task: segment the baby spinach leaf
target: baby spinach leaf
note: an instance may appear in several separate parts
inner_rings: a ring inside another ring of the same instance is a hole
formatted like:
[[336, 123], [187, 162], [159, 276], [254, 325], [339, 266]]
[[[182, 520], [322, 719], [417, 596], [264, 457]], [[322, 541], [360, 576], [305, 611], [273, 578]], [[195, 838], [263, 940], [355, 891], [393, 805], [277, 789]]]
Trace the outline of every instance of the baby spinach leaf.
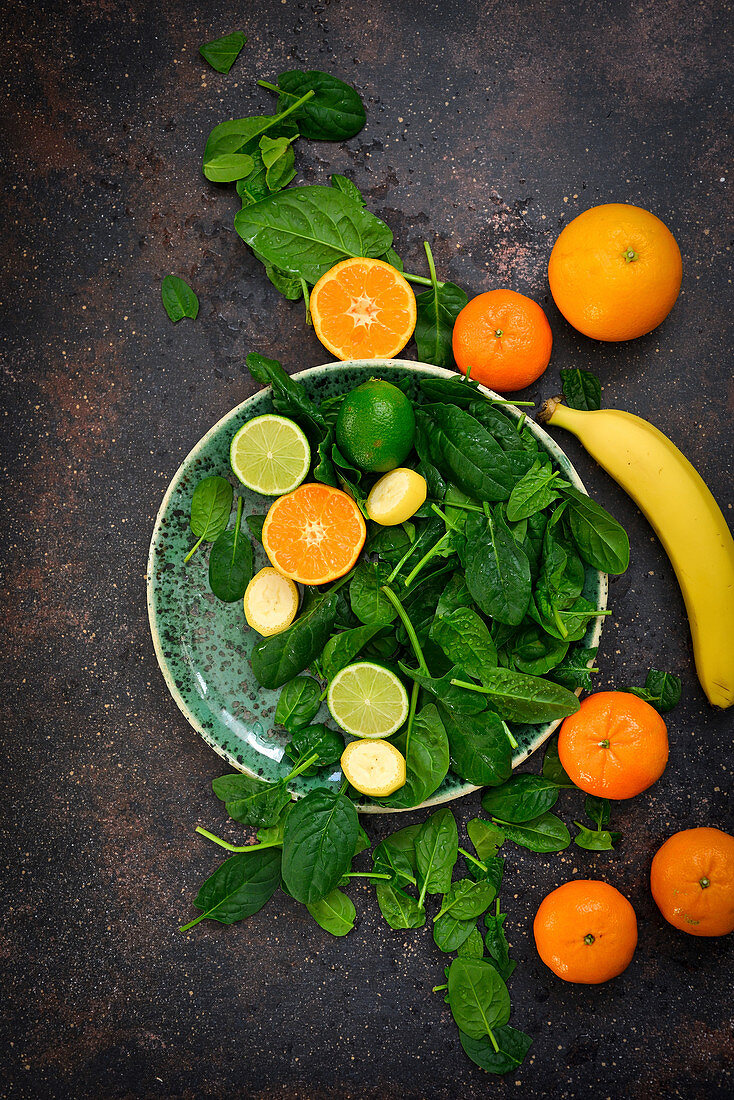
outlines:
[[520, 672], [541, 677], [560, 663], [569, 649], [569, 641], [551, 637], [538, 625], [532, 624], [522, 628], [516, 637], [513, 656], [514, 664]]
[[246, 825], [262, 827], [269, 827], [276, 824], [284, 807], [291, 801], [291, 795], [282, 783], [269, 784], [253, 776], [240, 773], [233, 773], [214, 779], [212, 783], [214, 794], [225, 803], [225, 809], [232, 819]]
[[554, 783], [560, 788], [568, 788], [575, 789], [575, 785], [566, 772], [560, 762], [558, 748], [558, 736], [554, 735], [547, 743], [547, 747], [544, 756], [542, 770], [543, 777]]
[[[475, 394], [475, 398], [469, 406], [469, 412], [487, 430], [506, 453], [514, 452], [519, 454], [524, 450], [523, 441], [515, 426], [515, 422], [483, 396]], [[528, 470], [533, 464], [531, 459], [527, 465]]]
[[466, 781], [482, 786], [492, 786], [505, 782], [511, 773], [511, 747], [499, 717], [491, 711], [470, 715], [456, 713], [448, 708], [440, 706], [439, 711], [449, 739], [451, 764], [455, 772]]
[[329, 766], [338, 762], [344, 750], [344, 740], [342, 735], [324, 724], [318, 723], [301, 728], [294, 732], [291, 741], [285, 746], [285, 753], [296, 765], [316, 753], [318, 758], [311, 767], [301, 774], [312, 775], [321, 767]]
[[441, 593], [436, 607], [435, 618], [439, 619], [460, 608], [471, 608], [473, 601], [463, 574], [457, 572], [453, 574]]
[[472, 714], [480, 712], [486, 706], [486, 702], [480, 694], [451, 684], [451, 678], [463, 679], [464, 674], [454, 666], [443, 677], [433, 678], [407, 666], [401, 660], [398, 664], [399, 669], [429, 692], [445, 707], [450, 709], [458, 714]]
[[[457, 954], [461, 957], [482, 958], [484, 954], [484, 943], [481, 934], [477, 928], [473, 927], [467, 939], [457, 947]], [[435, 927], [434, 929], [434, 939], [435, 937]]]
[[387, 872], [393, 874], [398, 885], [409, 883], [416, 885], [417, 864], [416, 859], [415, 842], [421, 827], [417, 824], [401, 829], [384, 840], [373, 850], [373, 869]]
[[453, 869], [458, 853], [458, 832], [453, 813], [446, 807], [431, 815], [421, 827], [415, 841], [416, 862], [421, 884], [421, 902], [426, 893], [444, 893], [449, 889]]
[[255, 167], [255, 162], [252, 156], [242, 153], [227, 153], [213, 152], [203, 163], [203, 172], [206, 178], [213, 182], [234, 182], [248, 177]]
[[610, 818], [610, 804], [609, 799], [588, 795], [585, 800], [584, 808], [585, 812], [596, 825], [599, 830], [609, 824]]
[[459, 407], [448, 404], [427, 404], [416, 408], [416, 422], [421, 425], [430, 460], [444, 475], [472, 498], [482, 501], [504, 500], [508, 498], [515, 480], [504, 453], [489, 432], [475, 419]]
[[412, 896], [408, 894], [395, 883], [384, 880], [378, 880], [375, 885], [378, 903], [383, 916], [390, 927], [396, 930], [421, 927], [425, 924], [426, 916], [425, 911]]
[[593, 667], [593, 659], [597, 652], [597, 647], [588, 648], [576, 646], [570, 649], [563, 661], [552, 670], [552, 678], [570, 689], [582, 688], [587, 691], [593, 691], [591, 673], [599, 671]]
[[337, 189], [361, 205], [366, 207], [366, 202], [359, 188], [349, 179], [345, 176], [340, 174], [332, 174], [331, 179], [331, 186]]
[[462, 919], [452, 913], [445, 913], [437, 918], [433, 925], [433, 936], [436, 946], [443, 952], [450, 953], [458, 950], [469, 938], [476, 929], [476, 919]]
[[346, 935], [354, 928], [356, 910], [351, 900], [341, 891], [335, 888], [326, 897], [306, 905], [311, 915], [322, 928], [334, 936], [339, 937]]
[[397, 613], [391, 602], [382, 590], [386, 577], [385, 573], [376, 562], [362, 561], [356, 566], [349, 584], [349, 594], [352, 611], [365, 626], [380, 627], [392, 622]]
[[315, 95], [295, 111], [292, 117], [297, 119], [302, 135], [310, 140], [343, 141], [352, 138], [364, 127], [366, 120], [365, 110], [361, 98], [354, 88], [328, 73], [317, 71], [305, 72], [294, 70], [279, 74], [277, 89], [263, 82], [258, 83], [279, 92], [278, 110], [282, 111], [307, 92], [313, 90]]
[[379, 624], [368, 626], [364, 625], [343, 631], [331, 637], [324, 648], [321, 660], [321, 665], [325, 679], [330, 680], [343, 668], [350, 664], [365, 646], [383, 627]]
[[585, 411], [592, 410], [599, 410], [601, 406], [601, 385], [599, 379], [592, 372], [578, 368], [562, 368], [560, 371], [563, 395], [566, 403], [569, 407]]
[[242, 599], [253, 572], [253, 554], [251, 542], [241, 533], [242, 505], [242, 498], [238, 497], [236, 525], [232, 531], [226, 530], [217, 538], [212, 547], [209, 559], [209, 585], [214, 595], [223, 602], [232, 603]]
[[571, 534], [580, 555], [587, 563], [602, 572], [613, 574], [623, 574], [629, 565], [629, 541], [626, 531], [603, 507], [574, 487], [570, 486], [564, 488], [564, 494], [570, 498], [570, 506], [567, 514]]
[[202, 886], [193, 903], [203, 913], [183, 928], [188, 928], [206, 918], [216, 920], [224, 924], [232, 924], [257, 912], [265, 905], [280, 884], [281, 853], [277, 846], [234, 855], [226, 860]]
[[359, 828], [357, 812], [353, 804], [345, 795], [320, 788], [312, 791], [294, 805], [287, 819], [284, 832], [282, 873], [285, 885], [296, 900], [308, 904], [318, 901], [330, 894], [349, 867], [354, 854]]
[[226, 36], [211, 41], [199, 47], [199, 53], [217, 72], [224, 74], [228, 74], [247, 40], [244, 34], [240, 32], [235, 32]]
[[538, 818], [521, 824], [516, 824], [497, 819], [507, 839], [532, 851], [544, 853], [560, 851], [568, 847], [570, 843], [570, 834], [565, 824], [557, 817], [550, 813], [545, 813]]
[[336, 263], [349, 257], [358, 256], [376, 257], [384, 253], [392, 244], [392, 233], [386, 225], [352, 199], [335, 188], [318, 185], [307, 185], [288, 189], [240, 210], [235, 216], [235, 228], [244, 241], [269, 262], [281, 270], [297, 275], [312, 285]]
[[459, 666], [475, 679], [481, 679], [483, 672], [486, 668], [495, 666], [497, 662], [497, 653], [488, 628], [485, 623], [475, 611], [468, 607], [459, 607], [441, 616], [437, 611], [430, 630], [430, 636], [442, 649], [452, 663]]
[[525, 519], [537, 512], [542, 511], [560, 497], [554, 486], [560, 475], [549, 465], [544, 465], [537, 459], [528, 471], [513, 488], [507, 503], [507, 519], [513, 522]]
[[496, 905], [495, 913], [486, 913], [484, 920], [487, 931], [485, 937], [485, 944], [489, 957], [503, 979], [507, 981], [516, 967], [516, 963], [509, 958], [509, 948], [504, 931], [503, 926], [507, 915], [500, 912], [500, 904], [498, 898]]
[[612, 850], [621, 840], [621, 833], [601, 829], [591, 830], [579, 822], [573, 821], [579, 830], [578, 835], [574, 837], [574, 843], [579, 847], [585, 850], [596, 851], [605, 851]]
[[464, 377], [438, 378], [429, 377], [418, 380], [420, 388], [430, 403], [451, 403], [468, 410], [473, 402], [480, 402], [491, 407], [484, 397], [479, 392], [478, 384]]
[[188, 284], [182, 279], [176, 276], [166, 275], [163, 279], [161, 285], [161, 295], [163, 304], [170, 320], [176, 322], [185, 317], [195, 319], [198, 313], [199, 303], [197, 296]]
[[516, 1069], [524, 1060], [532, 1044], [532, 1039], [527, 1034], [508, 1025], [493, 1028], [492, 1032], [498, 1051], [487, 1036], [475, 1039], [460, 1030], [459, 1034], [462, 1047], [467, 1056], [478, 1066], [487, 1072], [496, 1075], [504, 1075]]
[[515, 823], [523, 823], [538, 817], [553, 806], [557, 800], [559, 788], [554, 782], [541, 776], [529, 775], [518, 775], [510, 778], [507, 783], [486, 792], [482, 800], [483, 809], [491, 816]]
[[494, 517], [471, 513], [466, 522], [466, 546], [463, 556], [467, 584], [474, 600], [483, 612], [497, 621], [510, 625], [518, 625], [525, 617], [532, 590], [528, 558], [523, 549], [516, 542], [498, 510]]
[[439, 919], [444, 915], [450, 914], [462, 920], [470, 919], [474, 920], [483, 913], [494, 899], [496, 892], [493, 884], [486, 879], [476, 880], [465, 878], [451, 883], [450, 887], [443, 899], [439, 913], [435, 920]]
[[203, 540], [215, 542], [227, 527], [232, 506], [233, 492], [231, 484], [223, 477], [213, 476], [202, 479], [195, 488], [192, 497], [191, 506], [190, 527], [198, 541], [184, 560], [188, 561]]
[[649, 669], [644, 687], [631, 687], [627, 690], [650, 704], [663, 715], [675, 707], [680, 701], [682, 690], [681, 680], [673, 674], [653, 669]]
[[337, 605], [337, 594], [332, 592], [317, 599], [307, 611], [302, 613], [286, 631], [261, 639], [254, 645], [251, 655], [251, 664], [255, 677], [262, 686], [268, 688], [280, 687], [308, 667], [321, 652], [332, 631]]
[[443, 781], [449, 769], [449, 749], [447, 736], [436, 707], [428, 703], [414, 718], [409, 736], [404, 731], [391, 741], [406, 759], [406, 784], [388, 798], [379, 800], [381, 804], [393, 808], [408, 808], [420, 805], [435, 792]]
[[291, 138], [283, 136], [279, 137], [271, 137], [265, 134], [260, 139], [259, 145], [263, 164], [266, 173], [265, 178], [266, 186], [270, 192], [275, 192], [287, 186], [295, 175], [295, 156]]
[[265, 844], [273, 843], [282, 846], [283, 835], [286, 819], [294, 803], [292, 801], [284, 806], [278, 819], [275, 825], [271, 826], [260, 827], [256, 833], [258, 842]]
[[454, 960], [449, 969], [448, 980], [448, 993], [451, 1010], [458, 1027], [471, 1037], [477, 1039], [489, 1034], [493, 1029], [507, 1023], [510, 1013], [510, 1000], [506, 985], [495, 968], [485, 960], [461, 957]]
[[503, 843], [505, 838], [502, 830], [490, 823], [480, 818], [473, 818], [467, 824], [467, 832], [480, 860], [485, 862], [496, 855], [499, 848]]
[[287, 731], [293, 734], [307, 726], [315, 716], [321, 705], [321, 689], [319, 683], [311, 677], [297, 677], [284, 685], [281, 691], [276, 708], [274, 720], [276, 724], [284, 726]]
[[310, 400], [301, 384], [293, 380], [283, 369], [278, 361], [269, 359], [257, 353], [249, 353], [246, 358], [247, 367], [253, 378], [263, 386], [271, 385], [272, 389], [271, 398], [274, 410], [277, 414], [291, 418], [296, 421], [308, 437], [312, 446], [318, 445], [326, 429], [325, 421], [320, 411]]
[[263, 161], [260, 149], [256, 146], [250, 154], [253, 160], [254, 167], [248, 175], [236, 182], [236, 191], [244, 206], [260, 201], [269, 196], [270, 192], [267, 183], [267, 170]]
[[458, 315], [468, 302], [468, 295], [458, 286], [447, 281], [439, 287], [435, 282], [433, 288], [416, 295], [417, 318], [414, 334], [419, 360], [425, 362], [448, 368], [454, 367], [454, 358], [452, 348], [452, 337], [454, 325]]
[[206, 143], [203, 159], [205, 161], [218, 154], [244, 152], [251, 155], [258, 147], [258, 142], [263, 133], [269, 132], [271, 136], [295, 136], [298, 132], [298, 126], [285, 116], [293, 112], [289, 110], [281, 114], [269, 116], [252, 116], [224, 121], [213, 128]]
[[546, 722], [575, 713], [579, 708], [578, 698], [565, 688], [540, 677], [530, 676], [504, 668], [488, 669], [483, 676], [483, 686], [492, 706], [505, 720], [531, 724]]
[[254, 514], [246, 517], [246, 521], [251, 533], [258, 541], [262, 543], [262, 530], [266, 516], [265, 514]]

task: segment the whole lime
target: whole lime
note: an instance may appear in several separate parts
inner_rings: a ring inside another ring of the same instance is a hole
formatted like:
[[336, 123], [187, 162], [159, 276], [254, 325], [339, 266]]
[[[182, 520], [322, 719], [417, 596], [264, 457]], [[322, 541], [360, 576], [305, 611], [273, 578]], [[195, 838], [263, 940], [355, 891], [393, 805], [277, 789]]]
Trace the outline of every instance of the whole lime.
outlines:
[[415, 432], [415, 418], [412, 404], [402, 391], [389, 382], [379, 379], [371, 379], [349, 393], [341, 403], [336, 424], [336, 439], [339, 449], [352, 464], [367, 472], [383, 473], [394, 469], [402, 464], [412, 449]]

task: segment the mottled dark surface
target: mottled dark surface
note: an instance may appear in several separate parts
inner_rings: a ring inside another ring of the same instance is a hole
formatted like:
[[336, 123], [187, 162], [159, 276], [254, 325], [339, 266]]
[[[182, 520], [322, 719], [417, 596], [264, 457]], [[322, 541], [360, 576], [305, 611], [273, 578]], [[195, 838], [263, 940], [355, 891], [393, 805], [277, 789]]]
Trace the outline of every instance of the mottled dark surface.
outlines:
[[[531, 294], [546, 306], [556, 338], [551, 369], [528, 396], [548, 396], [564, 363], [595, 367], [603, 379], [605, 401], [646, 415], [683, 447], [732, 514], [731, 361], [727, 354], [730, 285], [726, 153], [726, 4], [668, 0], [598, 3], [341, 0], [198, 4], [183, 0], [78, 0], [66, 4], [21, 0], [5, 7], [2, 70], [6, 174], [2, 245], [3, 514], [4, 691], [0, 702], [9, 762], [2, 769], [6, 876], [0, 946], [5, 982], [0, 1094], [13, 1097], [422, 1098], [483, 1097], [702, 1097], [732, 1094], [731, 941], [691, 939], [664, 925], [646, 883], [652, 852], [672, 830], [698, 824], [729, 825], [732, 716], [712, 713], [695, 681], [681, 599], [666, 557], [632, 503], [569, 439], [561, 440], [591, 488], [629, 526], [633, 546], [630, 572], [614, 584], [600, 658], [600, 687], [638, 682], [651, 663], [681, 674], [685, 700], [670, 718], [670, 767], [652, 790], [613, 812], [625, 842], [616, 853], [536, 856], [508, 846], [505, 899], [509, 934], [519, 966], [511, 982], [513, 1022], [536, 1037], [528, 1063], [504, 1080], [488, 1079], [464, 1058], [446, 1005], [430, 992], [445, 964], [426, 931], [389, 932], [366, 885], [354, 890], [359, 926], [346, 940], [333, 940], [281, 894], [260, 916], [232, 929], [206, 922], [188, 936], [176, 931], [217, 855], [191, 834], [198, 823], [228, 829], [208, 786], [220, 762], [188, 726], [166, 693], [148, 635], [144, 585], [148, 539], [162, 493], [181, 459], [209, 426], [254, 388], [242, 365], [246, 352], [260, 349], [295, 369], [328, 359], [295, 307], [277, 296], [232, 230], [233, 195], [203, 181], [199, 160], [208, 129], [225, 117], [268, 111], [273, 100], [253, 82], [292, 67], [329, 69], [358, 85], [368, 106], [368, 127], [347, 145], [300, 144], [300, 179], [323, 182], [332, 170], [351, 175], [395, 231], [398, 248], [414, 270], [423, 270], [422, 239], [431, 240], [440, 272], [475, 292], [503, 285]], [[609, 199], [641, 204], [661, 216], [681, 243], [684, 291], [660, 330], [630, 345], [599, 346], [571, 332], [549, 299], [545, 265], [558, 229], [577, 212]], [[540, 897], [573, 874], [606, 878], [633, 900], [641, 926], [638, 951], [625, 976], [599, 989], [565, 986], [540, 964], [532, 944], [531, 921]], [[168, 271], [188, 278], [202, 300], [198, 321], [171, 325], [160, 305], [159, 282]], [[240, 27], [250, 39], [229, 77], [214, 73], [196, 55], [199, 43]], [[476, 795], [454, 805], [462, 823], [479, 809]], [[373, 839], [394, 828], [392, 819], [367, 821]]]

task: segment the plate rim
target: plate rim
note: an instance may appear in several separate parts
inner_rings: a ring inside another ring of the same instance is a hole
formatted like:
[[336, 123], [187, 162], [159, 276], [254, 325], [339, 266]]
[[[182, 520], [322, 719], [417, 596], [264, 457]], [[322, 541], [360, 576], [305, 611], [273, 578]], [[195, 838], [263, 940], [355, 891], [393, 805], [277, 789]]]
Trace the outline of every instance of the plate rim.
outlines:
[[[149, 625], [157, 662], [170, 695], [189, 724], [217, 754], [235, 770], [254, 777], [256, 773], [238, 761], [216, 743], [189, 707], [169, 669], [162, 647], [155, 609], [154, 592], [154, 562], [163, 519], [170, 499], [185, 469], [225, 421], [238, 413], [250, 402], [264, 394], [271, 387], [262, 387], [219, 418], [194, 445], [178, 465], [168, 484], [155, 517], [148, 552], [146, 567], [146, 599]], [[336, 367], [346, 369], [352, 364], [374, 364], [376, 369], [383, 367], [420, 368], [421, 372], [449, 378], [462, 377], [457, 371], [414, 360], [392, 359], [333, 361], [305, 368], [290, 375], [295, 380]], [[405, 809], [379, 806], [373, 803], [354, 803], [360, 813], [405, 813], [444, 804], [483, 788], [479, 785], [464, 783], [455, 791], [428, 799], [418, 806]], [[530, 416], [524, 421], [531, 432], [557, 460], [559, 455], [568, 463], [572, 484], [585, 494], [589, 495], [572, 461], [550, 435]], [[608, 575], [597, 570], [599, 581], [599, 614], [594, 618], [590, 646], [598, 646], [608, 601]], [[564, 719], [557, 719], [547, 724], [546, 729], [519, 758], [513, 760], [513, 771], [539, 749], [553, 734]], [[510, 413], [518, 419], [523, 412], [509, 400], [480, 383], [479, 389], [488, 397], [503, 402]], [[574, 692], [578, 696], [582, 692], [580, 687]], [[293, 797], [299, 798], [298, 792], [292, 791]]]

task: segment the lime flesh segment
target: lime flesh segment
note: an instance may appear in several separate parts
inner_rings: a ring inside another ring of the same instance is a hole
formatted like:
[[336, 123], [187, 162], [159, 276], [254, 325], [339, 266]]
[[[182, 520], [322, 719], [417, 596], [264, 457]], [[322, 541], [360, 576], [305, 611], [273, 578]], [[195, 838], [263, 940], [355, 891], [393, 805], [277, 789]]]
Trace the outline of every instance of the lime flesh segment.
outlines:
[[241, 483], [252, 490], [267, 496], [279, 496], [292, 491], [304, 480], [310, 467], [311, 455], [307, 438], [299, 426], [289, 419], [271, 414], [266, 414], [254, 418], [241, 427], [232, 439], [230, 450], [230, 462], [233, 471]]
[[384, 738], [396, 733], [404, 723], [408, 714], [408, 696], [405, 688], [397, 676], [389, 670], [370, 662], [358, 662], [343, 668], [333, 679], [328, 688], [327, 702], [332, 715], [338, 724], [348, 733], [356, 737], [367, 738]]

